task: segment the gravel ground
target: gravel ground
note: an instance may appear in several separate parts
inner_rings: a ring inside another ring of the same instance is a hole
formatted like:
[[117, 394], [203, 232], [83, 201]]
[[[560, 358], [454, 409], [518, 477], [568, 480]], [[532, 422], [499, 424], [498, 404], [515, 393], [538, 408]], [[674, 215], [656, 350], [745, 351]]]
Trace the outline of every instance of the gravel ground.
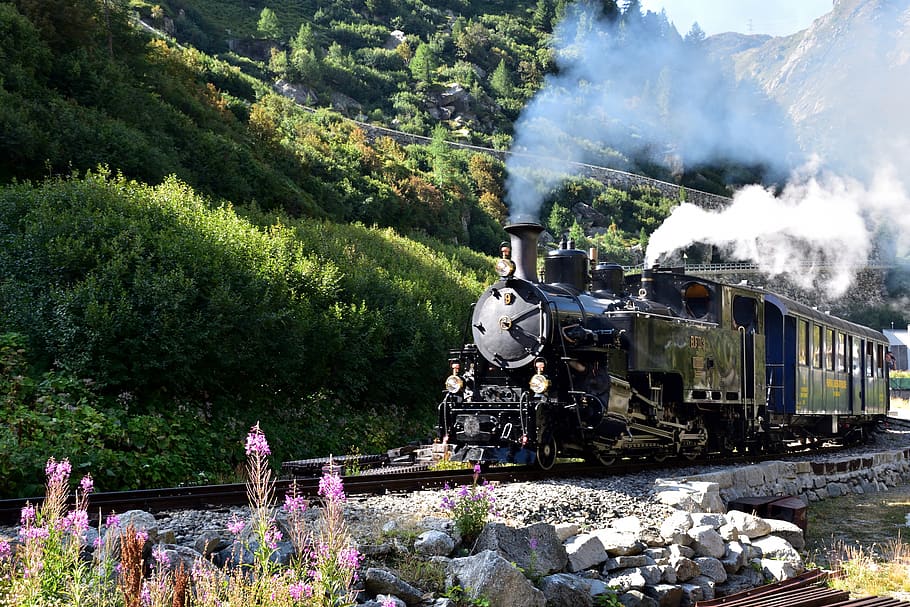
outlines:
[[[530, 483], [510, 483], [496, 487], [496, 519], [518, 526], [542, 521], [552, 523], [574, 523], [585, 529], [608, 526], [615, 519], [628, 516], [639, 516], [647, 526], [655, 527], [671, 512], [670, 508], [656, 501], [653, 492], [654, 481], [658, 478], [670, 478], [697, 474], [726, 467], [719, 466], [688, 466], [603, 478], [569, 478]], [[346, 520], [353, 535], [362, 541], [375, 536], [386, 522], [393, 520], [402, 528], [416, 528], [420, 519], [429, 517], [446, 518], [441, 506], [443, 491], [429, 490], [405, 495], [399, 494], [349, 498], [346, 509]], [[161, 530], [173, 530], [177, 544], [192, 546], [203, 530], [224, 530], [232, 516], [248, 518], [249, 508], [238, 507], [201, 511], [164, 512], [155, 514]], [[894, 423], [883, 432], [876, 435], [873, 443], [828, 456], [816, 454], [793, 457], [820, 461], [826, 457], [837, 458], [850, 457], [871, 452], [910, 447], [910, 425]], [[14, 537], [16, 530], [12, 528], [0, 528], [0, 536]]]

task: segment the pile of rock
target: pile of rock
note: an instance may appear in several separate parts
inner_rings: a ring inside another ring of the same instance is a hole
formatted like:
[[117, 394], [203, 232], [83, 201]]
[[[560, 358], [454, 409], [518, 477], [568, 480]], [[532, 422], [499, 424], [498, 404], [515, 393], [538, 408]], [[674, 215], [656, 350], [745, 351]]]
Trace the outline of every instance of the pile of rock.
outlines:
[[[486, 598], [491, 607], [561, 607], [594, 606], [598, 596], [614, 595], [625, 606], [682, 607], [773, 581], [787, 579], [803, 571], [803, 563], [798, 550], [804, 547], [803, 530], [789, 522], [763, 519], [745, 512], [715, 513], [690, 513], [679, 511], [667, 518], [658, 529], [645, 527], [637, 517], [618, 519], [609, 527], [581, 533], [575, 524], [553, 525], [542, 523], [516, 528], [500, 523], [487, 524], [473, 548], [471, 556], [449, 558], [458, 545], [451, 535], [451, 521], [427, 518], [423, 523], [428, 529], [419, 535], [412, 548], [445, 568], [448, 588], [462, 588], [470, 599]], [[425, 595], [380, 567], [366, 570], [363, 585], [368, 595], [386, 601], [391, 597], [399, 605], [416, 605]], [[374, 556], [390, 549], [386, 546], [370, 546], [363, 549]]]

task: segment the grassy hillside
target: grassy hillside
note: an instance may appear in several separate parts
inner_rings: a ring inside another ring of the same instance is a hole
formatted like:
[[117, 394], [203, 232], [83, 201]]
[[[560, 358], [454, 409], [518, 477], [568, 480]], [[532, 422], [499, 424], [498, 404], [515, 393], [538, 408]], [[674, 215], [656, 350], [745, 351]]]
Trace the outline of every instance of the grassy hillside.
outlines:
[[[551, 66], [546, 39], [560, 3], [456, 2], [431, 8], [417, 0], [274, 4], [283, 32], [266, 39], [266, 60], [225, 51], [226, 37], [255, 47], [263, 7], [211, 2], [131, 6], [82, 0], [20, 0], [0, 5], [0, 387], [3, 418], [15, 421], [0, 431], [0, 486], [11, 495], [37, 490], [45, 457], [67, 458], [95, 474], [100, 488], [136, 487], [229, 474], [243, 454], [224, 451], [225, 436], [239, 436], [260, 419], [278, 459], [379, 449], [430, 433], [448, 348], [457, 345], [470, 304], [490, 278], [488, 257], [504, 238], [504, 166], [488, 154], [450, 148], [445, 140], [460, 137], [484, 143], [508, 144], [511, 120]], [[583, 202], [601, 213], [604, 227], [594, 241], [619, 258], [665, 216], [672, 203], [648, 191], [618, 192], [591, 180], [573, 180], [548, 196], [544, 218], [554, 232], [571, 231], [582, 247], [585, 228], [569, 208]], [[280, 75], [312, 88], [316, 106], [358, 95], [347, 111], [433, 138], [425, 145], [404, 145], [388, 138], [370, 139], [354, 123], [326, 107], [313, 112], [273, 92], [271, 84]], [[428, 103], [447, 82], [459, 82], [470, 95], [461, 119], [433, 115]], [[129, 9], [178, 36], [176, 41], [157, 38], [138, 26]], [[405, 30], [405, 44], [383, 50], [390, 26]]]

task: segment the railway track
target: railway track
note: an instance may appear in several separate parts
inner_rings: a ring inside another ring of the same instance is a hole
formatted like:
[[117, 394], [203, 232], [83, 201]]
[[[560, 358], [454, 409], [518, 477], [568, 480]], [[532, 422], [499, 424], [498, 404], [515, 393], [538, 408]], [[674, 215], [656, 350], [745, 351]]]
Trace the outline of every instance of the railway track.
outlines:
[[832, 574], [816, 569], [804, 573], [789, 580], [758, 587], [735, 594], [715, 599], [695, 602], [695, 607], [867, 607], [907, 607], [908, 603], [888, 597], [868, 597], [850, 598], [849, 592], [828, 587], [827, 583]]
[[[470, 484], [473, 480], [472, 469], [448, 470], [430, 470], [427, 464], [396, 464], [392, 461], [401, 456], [397, 449], [386, 455], [351, 456], [309, 459], [283, 463], [282, 468], [287, 477], [275, 482], [275, 496], [280, 504], [293, 487], [297, 494], [313, 499], [318, 497], [319, 480], [326, 466], [334, 466], [334, 471], [343, 476], [345, 490], [348, 495], [372, 495], [442, 488], [445, 484], [454, 485]], [[248, 499], [245, 482], [219, 485], [206, 485], [94, 493], [89, 498], [89, 515], [97, 520], [97, 516], [137, 509], [153, 512], [184, 509], [203, 509], [248, 505]], [[483, 468], [483, 480], [500, 483], [533, 481], [556, 478], [618, 476], [677, 466], [749, 465], [802, 453], [793, 452], [788, 454], [749, 454], [724, 456], [722, 461], [711, 457], [658, 461], [643, 459], [620, 459], [608, 467], [578, 462], [560, 463], [546, 472], [534, 466], [499, 466]], [[0, 525], [18, 524], [22, 508], [29, 503], [36, 507], [43, 502], [43, 497], [0, 499]], [[910, 422], [902, 420], [888, 420], [904, 427], [910, 426]], [[344, 469], [361, 471], [357, 474], [342, 474]], [[824, 453], [837, 453], [836, 447], [829, 447]], [[818, 449], [807, 449], [803, 453], [820, 453]]]

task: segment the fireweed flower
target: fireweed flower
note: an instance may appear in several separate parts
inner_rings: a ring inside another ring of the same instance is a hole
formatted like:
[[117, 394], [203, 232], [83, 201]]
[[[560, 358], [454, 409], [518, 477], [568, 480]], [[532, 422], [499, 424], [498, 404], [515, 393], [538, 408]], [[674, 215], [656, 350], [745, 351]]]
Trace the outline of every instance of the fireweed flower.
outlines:
[[308, 506], [306, 499], [302, 496], [293, 496], [290, 494], [285, 494], [284, 510], [290, 514], [305, 512]]
[[12, 550], [9, 542], [5, 540], [0, 540], [0, 562], [11, 558]]
[[336, 474], [326, 474], [321, 477], [319, 484], [318, 494], [330, 502], [344, 502], [346, 499], [341, 478]]
[[20, 524], [23, 526], [27, 526], [34, 522], [36, 517], [36, 512], [34, 506], [27, 504], [21, 509]]
[[90, 474], [86, 474], [80, 481], [80, 486], [84, 494], [89, 494], [93, 492], [94, 488], [93, 480]]
[[136, 534], [136, 539], [143, 542], [147, 541], [149, 538], [149, 534], [145, 531], [138, 531]]
[[46, 474], [49, 484], [65, 484], [69, 479], [72, 468], [68, 458], [58, 462], [51, 456], [46, 465]]
[[112, 513], [112, 514], [108, 515], [105, 521], [105, 526], [108, 528], [119, 526], [120, 520], [118, 515]]
[[251, 428], [246, 440], [246, 454], [248, 455], [257, 454], [263, 456], [271, 455], [270, 449], [264, 434], [263, 434], [258, 423]]
[[50, 536], [50, 531], [45, 527], [39, 526], [37, 527], [31, 527], [20, 529], [19, 535], [24, 541], [46, 539]]
[[338, 559], [338, 564], [342, 567], [353, 571], [356, 570], [363, 558], [357, 549], [353, 547], [346, 547], [339, 552]]
[[278, 546], [278, 542], [282, 539], [282, 534], [275, 526], [270, 526], [265, 535], [265, 540], [266, 544], [271, 550], [275, 550]]
[[299, 601], [305, 598], [311, 598], [313, 595], [313, 587], [301, 581], [299, 581], [292, 584], [288, 587], [289, 594], [294, 601]]
[[170, 565], [170, 559], [165, 548], [160, 545], [156, 545], [152, 552], [152, 556], [159, 568], [166, 567]]
[[89, 527], [89, 521], [87, 511], [78, 509], [69, 512], [63, 520], [65, 527], [69, 529], [72, 533], [79, 535], [86, 531]]
[[243, 530], [245, 526], [245, 521], [237, 517], [236, 513], [230, 520], [227, 525], [228, 530], [233, 534], [236, 535], [240, 534]]
[[479, 534], [490, 515], [495, 514], [494, 507], [495, 500], [494, 486], [486, 481], [479, 485], [479, 466], [475, 464], [473, 480], [470, 485], [461, 485], [452, 495], [452, 490], [445, 486], [446, 495], [442, 497], [441, 507], [448, 512], [461, 536], [463, 541], [471, 543]]

